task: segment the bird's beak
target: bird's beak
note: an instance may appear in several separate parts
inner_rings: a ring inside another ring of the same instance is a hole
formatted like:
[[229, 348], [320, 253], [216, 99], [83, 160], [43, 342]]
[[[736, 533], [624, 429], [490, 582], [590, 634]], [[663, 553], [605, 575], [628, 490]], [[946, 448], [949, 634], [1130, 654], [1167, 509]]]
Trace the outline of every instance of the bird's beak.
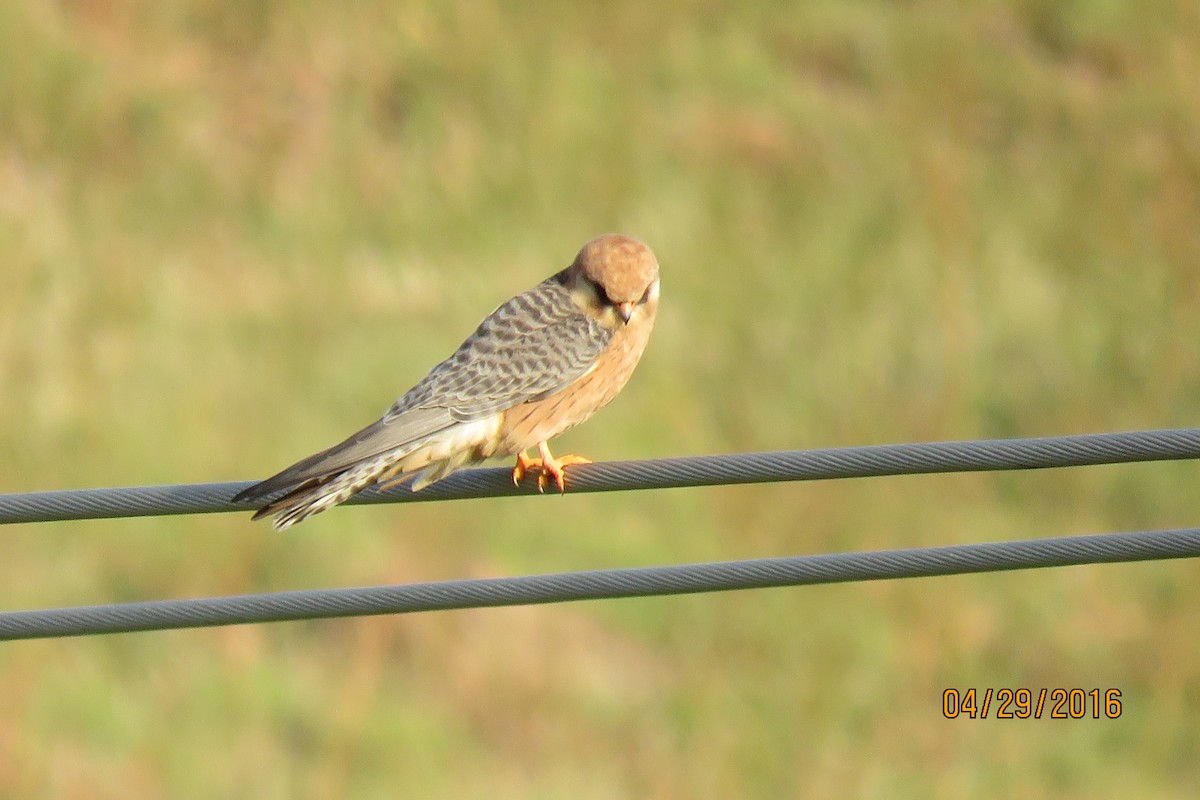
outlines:
[[615, 308], [617, 313], [625, 323], [629, 322], [633, 313], [635, 304], [632, 302], [623, 302], [615, 304]]

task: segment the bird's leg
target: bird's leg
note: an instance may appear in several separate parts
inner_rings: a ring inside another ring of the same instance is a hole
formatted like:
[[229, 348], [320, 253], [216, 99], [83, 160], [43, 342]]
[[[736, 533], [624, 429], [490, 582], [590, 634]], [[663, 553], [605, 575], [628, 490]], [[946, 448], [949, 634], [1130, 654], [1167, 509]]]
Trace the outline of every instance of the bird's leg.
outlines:
[[546, 442], [538, 442], [538, 448], [541, 458], [528, 459], [523, 452], [517, 454], [517, 463], [512, 472], [514, 483], [518, 485], [527, 473], [536, 471], [538, 476], [538, 484], [539, 492], [544, 492], [550, 477], [554, 478], [560, 492], [565, 492], [565, 478], [564, 467], [571, 465], [592, 463], [590, 459], [573, 454], [565, 455], [556, 459], [552, 454]]

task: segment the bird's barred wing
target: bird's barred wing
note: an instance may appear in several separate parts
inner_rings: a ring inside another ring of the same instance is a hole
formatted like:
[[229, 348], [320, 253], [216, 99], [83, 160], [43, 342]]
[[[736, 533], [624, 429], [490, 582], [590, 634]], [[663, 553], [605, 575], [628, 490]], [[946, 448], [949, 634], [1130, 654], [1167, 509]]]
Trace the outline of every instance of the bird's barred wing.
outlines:
[[458, 423], [481, 419], [525, 402], [552, 395], [590, 371], [608, 343], [612, 334], [577, 308], [557, 275], [553, 277], [497, 308], [458, 349], [401, 398], [380, 419], [327, 450], [312, 455], [236, 496], [237, 501], [259, 500], [302, 483], [334, 474], [362, 461], [392, 451], [415, 449], [422, 441]]
[[461, 346], [392, 407], [384, 418], [385, 425], [404, 425], [409, 414], [436, 408], [444, 409], [454, 421], [472, 421], [556, 393], [592, 370], [613, 334], [577, 307], [557, 275], [497, 308]]

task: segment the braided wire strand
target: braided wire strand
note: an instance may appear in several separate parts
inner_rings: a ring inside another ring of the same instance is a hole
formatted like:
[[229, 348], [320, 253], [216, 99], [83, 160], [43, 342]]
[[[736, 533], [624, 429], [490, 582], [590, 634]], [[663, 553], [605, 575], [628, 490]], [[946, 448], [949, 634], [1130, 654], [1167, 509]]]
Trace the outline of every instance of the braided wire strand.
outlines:
[[[571, 466], [567, 492], [579, 493], [950, 472], [1033, 469], [1200, 458], [1200, 429], [1189, 428], [1015, 439], [923, 443], [666, 458], [637, 461], [616, 461]], [[244, 511], [249, 508], [230, 502], [231, 497], [254, 482], [236, 482], [86, 489], [0, 494], [0, 524], [125, 517]], [[381, 491], [369, 489], [350, 499], [350, 503], [384, 503], [428, 501], [537, 494], [530, 481], [519, 487], [513, 485], [509, 468], [463, 470], [416, 493], [404, 484]]]
[[608, 599], [961, 574], [1072, 565], [1200, 557], [1200, 527], [867, 552], [784, 557], [684, 565], [612, 569], [516, 577], [448, 581], [391, 586], [307, 590], [215, 598], [164, 600], [123, 604], [0, 613], [0, 640], [28, 639], [419, 612], [426, 611]]

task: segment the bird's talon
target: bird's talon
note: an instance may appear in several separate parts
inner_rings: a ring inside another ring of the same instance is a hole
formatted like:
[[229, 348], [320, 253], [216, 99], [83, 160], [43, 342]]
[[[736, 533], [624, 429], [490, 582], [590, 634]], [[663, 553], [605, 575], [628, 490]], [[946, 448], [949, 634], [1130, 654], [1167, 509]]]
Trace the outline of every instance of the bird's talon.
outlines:
[[590, 459], [580, 456], [571, 454], [556, 458], [526, 458], [523, 454], [519, 454], [513, 472], [514, 483], [519, 486], [526, 475], [532, 473], [537, 473], [537, 485], [539, 493], [544, 493], [552, 477], [561, 493], [565, 493], [566, 485], [566, 476], [563, 468], [570, 465], [592, 463]]
[[531, 460], [526, 457], [523, 453], [517, 453], [517, 462], [512, 471], [512, 480], [515, 486], [519, 486], [532, 465]]

